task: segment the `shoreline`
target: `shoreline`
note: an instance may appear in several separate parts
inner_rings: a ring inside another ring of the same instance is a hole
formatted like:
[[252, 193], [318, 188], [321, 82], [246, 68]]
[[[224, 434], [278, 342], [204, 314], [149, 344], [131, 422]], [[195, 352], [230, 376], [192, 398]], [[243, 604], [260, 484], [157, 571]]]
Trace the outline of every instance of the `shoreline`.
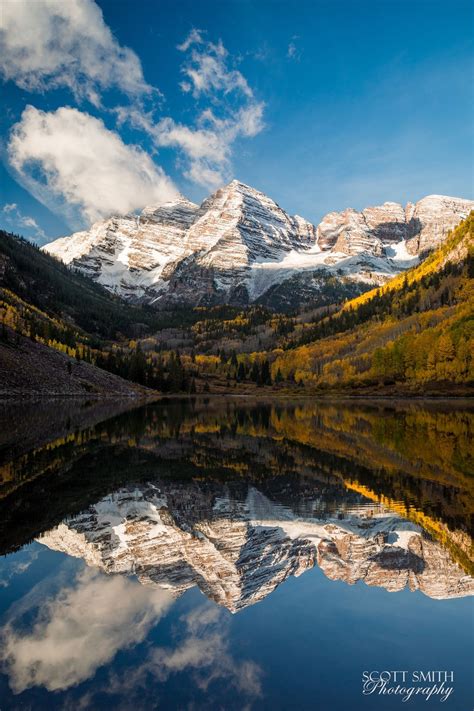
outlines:
[[292, 400], [344, 401], [357, 402], [361, 401], [394, 402], [440, 402], [465, 403], [474, 406], [474, 395], [461, 394], [457, 395], [414, 394], [338, 393], [313, 393], [265, 391], [251, 391], [247, 392], [221, 391], [223, 392], [173, 393], [161, 393], [157, 392], [130, 394], [119, 393], [107, 395], [101, 394], [92, 395], [53, 393], [46, 395], [14, 395], [0, 396], [0, 406], [11, 404], [31, 404], [39, 402], [56, 402], [60, 401], [89, 404], [124, 402], [136, 403], [137, 405], [170, 400], [202, 400], [233, 399], [262, 401], [267, 400]]

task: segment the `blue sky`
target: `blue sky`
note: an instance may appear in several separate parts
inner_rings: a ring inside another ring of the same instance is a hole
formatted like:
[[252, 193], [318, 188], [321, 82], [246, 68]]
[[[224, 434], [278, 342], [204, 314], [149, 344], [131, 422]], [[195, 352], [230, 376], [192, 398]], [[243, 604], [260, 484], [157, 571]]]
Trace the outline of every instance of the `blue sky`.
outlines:
[[211, 1], [79, 0], [6, 0], [0, 36], [0, 73], [2, 83], [0, 225], [42, 242], [84, 226], [112, 212], [140, 209], [143, 205], [172, 198], [178, 191], [198, 202], [219, 186], [235, 177], [266, 192], [287, 210], [318, 222], [327, 211], [378, 204], [386, 200], [405, 202], [433, 193], [473, 198], [473, 11], [471, 1], [340, 0], [283, 2], [278, 0], [217, 0]]

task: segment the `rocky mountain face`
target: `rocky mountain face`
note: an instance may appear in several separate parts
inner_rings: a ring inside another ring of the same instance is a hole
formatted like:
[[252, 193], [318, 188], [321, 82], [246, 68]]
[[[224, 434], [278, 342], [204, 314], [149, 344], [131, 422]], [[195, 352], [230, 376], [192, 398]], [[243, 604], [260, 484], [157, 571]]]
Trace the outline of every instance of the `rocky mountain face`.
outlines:
[[53, 549], [84, 559], [87, 564], [101, 568], [108, 573], [135, 574], [143, 584], [160, 586], [178, 597], [190, 587], [198, 586], [205, 595], [234, 612], [262, 600], [289, 576], [297, 576], [316, 565], [331, 579], [353, 584], [361, 580], [369, 585], [380, 586], [390, 591], [399, 591], [407, 586], [436, 599], [458, 597], [474, 593], [474, 581], [453, 562], [446, 550], [426, 536], [418, 526], [373, 503], [358, 505], [350, 492], [334, 506], [321, 508], [321, 498], [316, 495], [313, 500], [295, 501], [294, 509], [287, 499], [282, 503], [269, 497], [250, 484], [238, 497], [230, 485], [213, 491], [211, 484], [195, 482], [184, 484], [174, 481], [156, 481], [148, 484], [132, 485], [120, 489], [41, 537], [40, 542]]
[[359, 211], [351, 209], [327, 214], [317, 227], [298, 216], [291, 217], [266, 195], [236, 180], [217, 191], [198, 206], [182, 198], [158, 207], [148, 207], [139, 215], [116, 216], [96, 223], [89, 230], [56, 240], [42, 249], [87, 274], [109, 289], [128, 299], [163, 306], [174, 304], [212, 305], [222, 303], [244, 304], [260, 301], [271, 304], [271, 295], [278, 286], [280, 302], [282, 285], [286, 283], [293, 299], [300, 290], [304, 300], [318, 295], [327, 279], [336, 277], [351, 281], [360, 290], [384, 281], [413, 264], [441, 242], [449, 231], [474, 208], [474, 201], [440, 196], [430, 196], [407, 206], [389, 202]]
[[474, 202], [456, 198], [433, 195], [422, 199], [415, 204], [409, 202], [405, 208], [399, 203], [386, 202], [382, 206], [366, 208], [360, 212], [350, 209], [340, 212], [332, 212], [325, 216], [317, 228], [317, 240], [320, 247], [349, 255], [355, 255], [364, 252], [378, 256], [383, 255], [394, 256], [394, 252], [406, 249], [407, 253], [414, 256], [422, 255], [439, 246], [446, 236], [447, 232], [455, 227], [474, 208]]
[[186, 252], [183, 245], [188, 230], [194, 221], [198, 206], [182, 198], [157, 208], [153, 207], [145, 208], [140, 216], [128, 215], [121, 217], [116, 216], [96, 223], [87, 231], [76, 233], [69, 237], [61, 238], [45, 246], [44, 250], [84, 273], [110, 290], [132, 300], [136, 300], [145, 293], [147, 287], [155, 283], [166, 265], [177, 264]]

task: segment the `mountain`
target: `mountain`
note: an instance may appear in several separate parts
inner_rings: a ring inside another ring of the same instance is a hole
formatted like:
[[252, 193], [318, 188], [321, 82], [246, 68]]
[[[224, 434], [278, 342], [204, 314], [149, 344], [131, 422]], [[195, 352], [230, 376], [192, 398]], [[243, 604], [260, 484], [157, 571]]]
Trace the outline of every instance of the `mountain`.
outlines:
[[237, 305], [259, 302], [280, 308], [286, 305], [294, 307], [310, 300], [326, 304], [322, 294], [328, 279], [337, 277], [345, 287], [344, 296], [359, 294], [374, 284], [379, 284], [415, 263], [443, 240], [446, 235], [474, 206], [474, 201], [438, 196], [430, 196], [404, 208], [395, 202], [357, 212], [351, 209], [326, 215], [317, 227], [298, 216], [290, 216], [271, 199], [261, 192], [235, 180], [218, 190], [198, 206], [181, 197], [160, 207], [148, 207], [139, 215], [116, 216], [97, 222], [88, 230], [58, 239], [42, 248], [47, 252], [91, 277], [109, 290], [132, 301], [149, 303], [162, 308], [174, 304], [213, 305], [226, 303]]
[[[473, 572], [472, 526], [473, 458], [470, 447], [474, 422], [472, 407], [464, 403], [398, 401], [395, 405], [383, 400], [351, 402], [350, 408], [341, 407], [333, 400], [292, 399], [199, 398], [190, 400], [170, 399], [130, 411], [131, 400], [120, 402], [116, 417], [111, 417], [113, 404], [69, 404], [66, 411], [53, 402], [5, 404], [0, 432], [0, 552], [14, 549], [86, 511], [111, 492], [138, 485], [141, 500], [158, 489], [167, 492], [167, 504], [177, 525], [184, 529], [199, 520], [212, 521], [212, 500], [224, 494], [234, 502], [236, 516], [251, 486], [281, 509], [270, 516], [275, 520], [290, 508], [295, 520], [347, 519], [347, 511], [380, 512], [381, 505], [395, 516], [423, 528], [468, 574]], [[110, 419], [97, 423], [107, 410]], [[259, 512], [256, 519], [271, 518]], [[148, 483], [145, 493], [140, 485]]]
[[[436, 599], [460, 597], [474, 593], [473, 582], [451, 558], [441, 545], [423, 534], [421, 528], [374, 504], [372, 510], [340, 500], [335, 512], [319, 511], [318, 499], [304, 501], [312, 515], [302, 518], [293, 511], [291, 506], [269, 498], [253, 486], [248, 486], [246, 495], [241, 498], [232, 493], [231, 486], [213, 492], [211, 486], [196, 482], [183, 485], [164, 480], [147, 484], [136, 484], [120, 489], [41, 537], [39, 541], [50, 548], [84, 559], [87, 564], [101, 568], [107, 573], [135, 574], [142, 584], [162, 587], [177, 597], [191, 587], [198, 586], [205, 595], [234, 612], [261, 601], [291, 575], [297, 576], [318, 565], [328, 578], [354, 584], [359, 581], [395, 592], [408, 587]], [[324, 492], [328, 498], [329, 485]]]
[[[459, 391], [469, 395], [474, 384], [474, 214], [473, 211], [432, 254], [420, 264], [382, 286], [345, 303], [330, 316], [324, 315], [315, 323], [309, 324], [290, 336], [285, 352], [276, 352], [272, 368], [274, 377], [320, 388], [349, 387], [353, 389], [364, 388], [391, 387], [400, 393], [404, 389], [452, 393]], [[419, 243], [426, 245], [427, 237], [420, 232]]]
[[[84, 361], [122, 377], [163, 392], [228, 392], [231, 387], [246, 393], [258, 386], [276, 386], [276, 390], [304, 385], [318, 390], [340, 388], [363, 392], [410, 392], [468, 394], [474, 382], [472, 317], [473, 305], [473, 219], [472, 214], [420, 263], [372, 290], [351, 299], [350, 279], [327, 273], [318, 294], [327, 307], [310, 308], [295, 315], [276, 314], [263, 303], [242, 307], [226, 305], [206, 308], [154, 309], [151, 305], [130, 303], [23, 240], [0, 232], [0, 344], [4, 391], [19, 389], [14, 349], [21, 342], [28, 353], [24, 366], [27, 373], [33, 372], [28, 363], [44, 358], [46, 391], [54, 386], [54, 370], [46, 362], [47, 352], [40, 348], [32, 352], [27, 339], [68, 355], [60, 367], [68, 372], [75, 362]], [[310, 304], [316, 279], [313, 272], [303, 270], [269, 289], [264, 296], [283, 307], [290, 299], [296, 308], [298, 293]], [[195, 290], [197, 301], [203, 281], [193, 282], [189, 271], [184, 272], [182, 286], [177, 285], [172, 297], [179, 301], [185, 290]], [[290, 249], [288, 225], [281, 216], [278, 247], [272, 242], [273, 250]], [[428, 224], [416, 239], [425, 245], [440, 239], [440, 232]], [[198, 220], [185, 233], [183, 239], [193, 239], [193, 248], [205, 239], [197, 233]], [[312, 238], [299, 224], [298, 243], [305, 244]], [[250, 229], [246, 231], [248, 246], [261, 244]], [[189, 221], [189, 204], [182, 204], [182, 222]], [[367, 261], [367, 251], [347, 259]], [[258, 265], [247, 267], [249, 272], [266, 271]], [[201, 252], [183, 260], [188, 266]], [[210, 220], [210, 211], [206, 206], [202, 216]], [[159, 208], [161, 222], [168, 209]], [[335, 255], [334, 248], [317, 253]], [[403, 242], [406, 250], [412, 237]], [[221, 248], [213, 256], [220, 259]], [[288, 254], [303, 254], [293, 249]]]
[[423, 255], [440, 245], [448, 232], [467, 216], [474, 207], [474, 202], [445, 196], [431, 195], [422, 199], [415, 204], [409, 203], [404, 207], [399, 203], [387, 202], [380, 206], [367, 208], [359, 212], [350, 208], [340, 213], [332, 212], [325, 216], [317, 228], [317, 240], [321, 248], [332, 249], [338, 253], [354, 255], [364, 252], [390, 257], [401, 256], [401, 252], [406, 251], [407, 255], [416, 256]]
[[169, 318], [167, 314], [127, 303], [84, 275], [68, 268], [27, 241], [0, 230], [0, 397], [77, 396], [137, 396], [144, 393], [144, 389], [127, 383], [124, 379], [151, 386], [155, 385], [146, 375], [146, 362], [129, 339], [178, 321], [185, 324], [186, 316], [179, 312]]
[[198, 207], [183, 198], [179, 198], [158, 208], [151, 207], [145, 208], [140, 216], [130, 215], [115, 217], [95, 223], [89, 231], [79, 232], [69, 237], [59, 239], [43, 247], [44, 251], [58, 258], [66, 264], [72, 265], [85, 274], [106, 287], [109, 291], [116, 292], [125, 298], [136, 299], [144, 294], [148, 286], [156, 281], [165, 265], [177, 262], [189, 251], [184, 248], [184, 240], [188, 229], [194, 222]]

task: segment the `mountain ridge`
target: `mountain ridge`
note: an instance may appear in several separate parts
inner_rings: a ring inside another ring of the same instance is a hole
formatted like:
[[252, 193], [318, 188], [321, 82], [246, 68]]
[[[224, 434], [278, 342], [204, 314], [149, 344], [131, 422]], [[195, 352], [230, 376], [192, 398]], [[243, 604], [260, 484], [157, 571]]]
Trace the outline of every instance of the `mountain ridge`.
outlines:
[[391, 202], [359, 211], [349, 208], [341, 212], [328, 213], [317, 227], [300, 216], [289, 216], [277, 203], [263, 193], [235, 179], [205, 199], [199, 207], [182, 196], [163, 205], [146, 207], [139, 215], [114, 216], [96, 223], [88, 230], [55, 240], [41, 249], [84, 273], [127, 300], [152, 304], [157, 307], [184, 304], [211, 306], [225, 303], [244, 305], [264, 299], [271, 306], [271, 290], [288, 282], [288, 293], [302, 292], [300, 301], [310, 298], [317, 302], [319, 290], [329, 277], [346, 278], [352, 283], [355, 295], [387, 280], [415, 263], [430, 250], [438, 246], [450, 230], [474, 208], [474, 201], [435, 195], [428, 196], [405, 206]]
[[[8, 329], [51, 348], [162, 392], [226, 392], [237, 387], [242, 392], [269, 385], [278, 391], [303, 385], [316, 391], [341, 388], [353, 392], [416, 393], [464, 395], [472, 391], [473, 378], [472, 339], [473, 213], [424, 261], [388, 282], [354, 299], [347, 281], [335, 277], [319, 295], [326, 300], [321, 306], [294, 314], [277, 313], [260, 304], [244, 307], [190, 308], [166, 312], [147, 306], [133, 305], [113, 295], [86, 277], [75, 274], [57, 260], [11, 235], [0, 235], [0, 314], [7, 355], [17, 346]], [[16, 371], [12, 363], [5, 370], [6, 389]], [[184, 264], [183, 280], [187, 280], [189, 263]]]
[[318, 565], [329, 579], [343, 581], [351, 585], [359, 581], [394, 592], [405, 589], [418, 590], [435, 600], [462, 597], [472, 592], [472, 581], [437, 543], [424, 536], [420, 527], [381, 507], [365, 511], [363, 506], [339, 506], [333, 514], [314, 512], [311, 516], [301, 517], [288, 505], [272, 499], [250, 484], [244, 499], [235, 499], [227, 488], [221, 495], [211, 496], [194, 482], [190, 491], [171, 482], [156, 480], [152, 483], [124, 487], [105, 497], [82, 513], [41, 536], [38, 541], [51, 549], [84, 559], [87, 565], [101, 568], [108, 574], [136, 574], [141, 584], [161, 587], [177, 597], [197, 585], [206, 596], [235, 613], [264, 599], [291, 575], [297, 576]]

